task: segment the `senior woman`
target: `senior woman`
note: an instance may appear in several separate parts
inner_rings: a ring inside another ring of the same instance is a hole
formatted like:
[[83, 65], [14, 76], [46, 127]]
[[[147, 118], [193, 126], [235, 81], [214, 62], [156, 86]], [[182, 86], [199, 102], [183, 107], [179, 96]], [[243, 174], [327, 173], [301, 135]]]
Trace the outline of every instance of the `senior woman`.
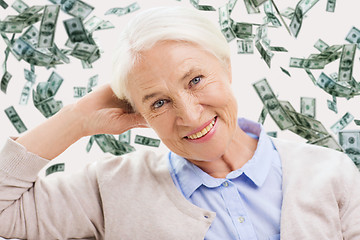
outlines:
[[[269, 138], [261, 125], [244, 118], [237, 119], [237, 104], [231, 89], [231, 64], [228, 44], [219, 29], [195, 10], [177, 7], [169, 8], [161, 7], [144, 11], [135, 17], [122, 32], [114, 66], [114, 77], [111, 87], [107, 85], [89, 94], [76, 103], [65, 107], [53, 117], [18, 138], [9, 138], [0, 155], [0, 236], [33, 239], [249, 239], [299, 239], [360, 239], [360, 176], [355, 166], [347, 156], [334, 150], [291, 141]], [[170, 150], [169, 154], [159, 155], [150, 151], [140, 151], [90, 164], [75, 174], [48, 179], [39, 179], [37, 175], [40, 169], [81, 137], [101, 133], [118, 134], [135, 127], [152, 127]]]

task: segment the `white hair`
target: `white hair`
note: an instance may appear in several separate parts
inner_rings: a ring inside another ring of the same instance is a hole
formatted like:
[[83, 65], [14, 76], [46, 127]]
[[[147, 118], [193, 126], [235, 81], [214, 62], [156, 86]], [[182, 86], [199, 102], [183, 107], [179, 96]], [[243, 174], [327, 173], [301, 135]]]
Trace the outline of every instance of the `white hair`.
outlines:
[[161, 7], [151, 8], [137, 14], [133, 19], [129, 21], [127, 25], [120, 35], [119, 44], [117, 47], [113, 63], [113, 72], [111, 84], [112, 89], [118, 98], [127, 100], [133, 108], [135, 106], [127, 89], [128, 79], [127, 77], [132, 68], [141, 57], [141, 52], [149, 49], [160, 41], [172, 40], [188, 42], [196, 44], [200, 46], [211, 53], [221, 61], [226, 64], [230, 64], [230, 48], [225, 38], [218, 27], [203, 15], [200, 11], [195, 9], [176, 6], [178, 7]]

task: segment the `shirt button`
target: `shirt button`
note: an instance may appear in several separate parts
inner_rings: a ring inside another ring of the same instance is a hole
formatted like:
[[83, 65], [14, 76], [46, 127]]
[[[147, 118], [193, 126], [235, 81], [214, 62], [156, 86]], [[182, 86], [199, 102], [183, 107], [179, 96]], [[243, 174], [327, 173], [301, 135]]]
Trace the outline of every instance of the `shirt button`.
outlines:
[[230, 184], [226, 181], [225, 183], [224, 181], [222, 185], [225, 187], [228, 187], [229, 185]]
[[241, 224], [242, 223], [245, 221], [245, 218], [241, 216], [241, 217], [238, 218], [238, 220]]
[[209, 215], [204, 215], [204, 218], [208, 219], [209, 217]]

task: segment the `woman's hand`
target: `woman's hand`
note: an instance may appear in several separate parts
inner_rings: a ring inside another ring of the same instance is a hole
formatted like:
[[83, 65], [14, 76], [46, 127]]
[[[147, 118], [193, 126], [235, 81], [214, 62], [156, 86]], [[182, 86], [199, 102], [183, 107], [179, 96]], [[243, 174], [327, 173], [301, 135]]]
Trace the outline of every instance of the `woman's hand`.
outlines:
[[80, 114], [83, 123], [82, 128], [83, 134], [84, 136], [104, 133], [111, 134], [120, 134], [132, 128], [141, 127], [149, 127], [146, 121], [139, 113], [135, 113], [130, 104], [117, 98], [113, 92], [109, 84], [102, 86], [96, 90], [86, 95], [75, 104], [73, 109]]
[[65, 106], [59, 112], [36, 127], [26, 132], [16, 140], [16, 141], [24, 146], [27, 150], [44, 158], [51, 160], [60, 154], [72, 144], [82, 137], [89, 135], [106, 133], [111, 134], [120, 134], [131, 128], [138, 127], [149, 127], [144, 119], [139, 113], [134, 113], [129, 105], [119, 100], [112, 91], [109, 85], [105, 85], [95, 91], [90, 93], [81, 99], [76, 103]]

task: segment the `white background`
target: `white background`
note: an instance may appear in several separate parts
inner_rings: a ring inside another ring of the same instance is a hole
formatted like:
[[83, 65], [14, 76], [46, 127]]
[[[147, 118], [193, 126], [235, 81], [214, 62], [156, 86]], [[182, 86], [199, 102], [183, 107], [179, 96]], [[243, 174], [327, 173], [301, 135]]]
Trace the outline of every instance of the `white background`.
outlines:
[[[360, 119], [359, 96], [349, 100], [338, 98], [338, 115], [331, 111], [327, 107], [326, 99], [332, 99], [330, 95], [314, 85], [303, 69], [289, 68], [289, 57], [307, 57], [312, 53], [320, 53], [312, 46], [320, 38], [330, 45], [349, 43], [344, 39], [353, 25], [360, 29], [360, 20], [359, 16], [360, 0], [337, 1], [334, 13], [326, 12], [326, 0], [320, 0], [306, 15], [297, 39], [289, 35], [285, 28], [269, 28], [268, 36], [272, 46], [282, 46], [289, 50], [289, 53], [276, 52], [272, 60], [270, 70], [255, 48], [252, 55], [237, 55], [236, 39], [230, 42], [232, 57], [233, 81], [233, 89], [238, 101], [238, 116], [248, 118], [257, 121], [262, 108], [262, 103], [251, 84], [265, 77], [280, 100], [288, 100], [300, 112], [300, 97], [315, 97], [317, 106], [316, 118], [330, 131], [330, 126], [349, 111], [356, 119]], [[55, 97], [56, 100], [62, 100], [65, 105], [77, 101], [73, 96], [73, 86], [86, 86], [89, 78], [95, 74], [99, 74], [99, 85], [109, 82], [111, 74], [112, 53], [119, 33], [129, 20], [140, 11], [155, 6], [168, 6], [179, 5], [193, 7], [187, 0], [178, 1], [174, 0], [138, 0], [141, 9], [136, 12], [119, 17], [115, 15], [103, 15], [107, 10], [114, 7], [124, 7], [134, 2], [133, 0], [124, 0], [120, 1], [110, 0], [103, 1], [87, 0], [95, 9], [87, 19], [94, 15], [106, 20], [110, 20], [117, 28], [93, 32], [93, 36], [97, 38], [104, 52], [99, 60], [94, 63], [92, 69], [83, 69], [79, 60], [71, 57], [71, 64], [58, 65], [55, 71], [63, 77], [64, 81]], [[33, 106], [31, 98], [26, 106], [19, 105], [20, 94], [25, 83], [23, 68], [31, 69], [29, 64], [23, 61], [19, 62], [10, 54], [7, 69], [13, 76], [8, 86], [7, 95], [0, 91], [0, 148], [9, 136], [18, 136], [17, 132], [3, 111], [7, 107], [14, 106], [27, 128], [31, 129], [47, 119]], [[77, 142], [51, 163], [60, 162], [66, 162], [66, 172], [70, 172], [79, 168], [88, 162], [102, 159], [105, 155], [95, 143], [89, 154], [84, 150], [90, 137], [85, 137]], [[248, 15], [243, 0], [238, 0], [231, 15], [235, 21], [257, 23], [262, 23], [265, 14], [261, 5], [261, 14]], [[73, 18], [60, 10], [55, 37], [55, 43], [63, 49], [67, 37], [62, 20]], [[269, 115], [264, 124], [266, 131], [278, 131], [278, 137], [306, 141], [289, 131], [280, 131]], [[144, 147], [133, 143], [135, 134], [158, 138], [151, 129], [133, 129], [131, 145], [139, 149]], [[47, 70], [41, 67], [36, 67], [37, 82], [46, 81], [54, 69]], [[280, 12], [289, 6], [295, 8], [297, 1], [291, 0], [276, 1]], [[356, 80], [360, 80], [359, 50], [357, 49], [353, 74]], [[327, 74], [338, 71], [339, 60], [325, 67], [323, 71]], [[4, 19], [8, 15], [17, 15], [16, 11], [10, 7], [5, 10], [0, 8], [0, 18]], [[200, 4], [213, 5], [216, 9], [228, 1], [200, 1]], [[208, 17], [216, 23], [218, 22], [218, 12], [210, 12], [198, 11]], [[44, 0], [26, 0], [27, 5], [43, 5], [52, 3]], [[5, 43], [0, 39], [0, 64], [4, 58]], [[280, 65], [291, 73], [291, 79], [280, 70]], [[347, 126], [346, 130], [359, 129], [353, 122]], [[160, 148], [154, 148], [155, 151], [168, 151], [161, 142]], [[322, 70], [314, 70], [315, 79], [319, 76]], [[14, 2], [6, 0], [9, 5]], [[288, 25], [290, 20], [284, 18]]]

